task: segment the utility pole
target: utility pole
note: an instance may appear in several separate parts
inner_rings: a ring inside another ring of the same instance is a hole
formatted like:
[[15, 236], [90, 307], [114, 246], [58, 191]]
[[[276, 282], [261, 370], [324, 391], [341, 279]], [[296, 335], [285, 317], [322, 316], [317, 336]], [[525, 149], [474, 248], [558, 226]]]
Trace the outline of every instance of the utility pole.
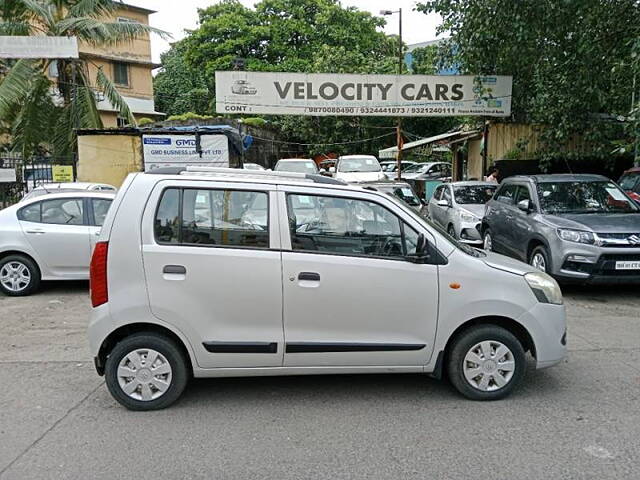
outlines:
[[[403, 54], [402, 27], [402, 7], [395, 11], [389, 10], [380, 10], [380, 15], [387, 16], [397, 13], [399, 14], [399, 25], [398, 48], [398, 76], [402, 75], [403, 65], [404, 61]], [[401, 181], [401, 164], [403, 140], [402, 137], [402, 118], [398, 116], [396, 129], [397, 137], [397, 153], [396, 157], [397, 167], [397, 180]]]

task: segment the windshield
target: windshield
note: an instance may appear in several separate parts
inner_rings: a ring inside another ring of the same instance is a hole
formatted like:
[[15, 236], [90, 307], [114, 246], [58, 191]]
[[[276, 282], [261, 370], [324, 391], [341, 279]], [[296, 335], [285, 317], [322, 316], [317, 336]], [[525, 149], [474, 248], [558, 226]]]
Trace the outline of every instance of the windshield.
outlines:
[[377, 172], [381, 171], [381, 167], [376, 158], [368, 157], [359, 157], [357, 158], [344, 158], [339, 160], [338, 167], [338, 171], [343, 173], [356, 172]]
[[299, 173], [310, 173], [312, 174], [317, 173], [315, 162], [311, 161], [303, 161], [291, 162], [278, 162], [274, 170], [277, 171], [281, 171]]
[[454, 186], [454, 195], [456, 203], [461, 204], [486, 204], [493, 196], [497, 187], [497, 183], [496, 185], [485, 185], [463, 186]]
[[623, 191], [610, 181], [576, 181], [574, 182], [551, 182], [539, 183], [537, 187], [542, 211], [549, 214], [587, 213], [635, 213], [639, 210]]
[[421, 206], [421, 201], [410, 186], [406, 185], [392, 185], [380, 188], [383, 192], [391, 194], [402, 200], [406, 203], [411, 206]]
[[632, 190], [640, 179], [640, 173], [630, 173], [625, 175], [621, 178], [619, 183], [621, 187], [625, 190]]

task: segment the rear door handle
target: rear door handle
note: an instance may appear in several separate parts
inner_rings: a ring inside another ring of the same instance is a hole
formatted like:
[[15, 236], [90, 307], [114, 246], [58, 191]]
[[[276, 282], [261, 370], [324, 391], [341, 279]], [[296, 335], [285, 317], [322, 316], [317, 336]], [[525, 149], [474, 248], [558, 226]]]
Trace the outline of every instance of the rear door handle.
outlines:
[[320, 281], [320, 275], [319, 273], [311, 272], [300, 272], [298, 276], [298, 280], [305, 281]]
[[186, 273], [186, 267], [185, 267], [181, 265], [165, 265], [163, 268], [163, 273], [166, 274], [176, 274], [185, 275]]
[[43, 230], [37, 229], [33, 229], [29, 230], [26, 230], [26, 233], [33, 234], [43, 234], [47, 233]]

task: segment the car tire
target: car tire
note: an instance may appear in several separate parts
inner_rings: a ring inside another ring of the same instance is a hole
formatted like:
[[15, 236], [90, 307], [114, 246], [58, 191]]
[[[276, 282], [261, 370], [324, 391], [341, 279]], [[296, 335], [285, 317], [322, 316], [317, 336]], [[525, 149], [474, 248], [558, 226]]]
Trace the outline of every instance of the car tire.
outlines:
[[454, 387], [465, 397], [472, 400], [485, 401], [502, 399], [511, 393], [518, 385], [524, 376], [526, 369], [526, 358], [524, 348], [518, 339], [509, 331], [496, 325], [480, 325], [465, 330], [454, 340], [448, 353], [447, 370], [449, 378]]
[[16, 254], [6, 256], [0, 260], [0, 289], [6, 296], [26, 296], [30, 295], [36, 291], [40, 285], [41, 275], [40, 270], [36, 263], [30, 258], [24, 255]]
[[493, 251], [493, 241], [492, 232], [490, 228], [486, 228], [483, 233], [483, 249], [487, 251]]
[[454, 226], [451, 223], [447, 228], [447, 232], [452, 238], [457, 239], [458, 239], [457, 235], [456, 234]]
[[[189, 379], [189, 370], [186, 358], [180, 348], [170, 339], [165, 336], [151, 332], [143, 332], [134, 334], [117, 343], [108, 356], [105, 367], [105, 376], [108, 389], [113, 397], [129, 410], [140, 411], [156, 410], [166, 408], [175, 402], [183, 392]], [[155, 358], [147, 366], [149, 355]]]
[[548, 274], [551, 270], [551, 265], [550, 256], [545, 246], [540, 245], [534, 248], [531, 253], [528, 260], [528, 264]]

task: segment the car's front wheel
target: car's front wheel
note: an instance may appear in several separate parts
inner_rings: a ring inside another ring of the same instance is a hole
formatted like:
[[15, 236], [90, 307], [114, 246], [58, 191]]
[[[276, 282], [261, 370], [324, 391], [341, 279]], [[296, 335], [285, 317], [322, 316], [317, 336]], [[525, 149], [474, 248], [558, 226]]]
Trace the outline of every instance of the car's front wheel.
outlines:
[[493, 243], [492, 232], [488, 227], [483, 233], [483, 249], [487, 251], [493, 251]]
[[515, 336], [507, 330], [496, 325], [482, 325], [473, 327], [465, 331], [455, 339], [449, 352], [448, 358], [447, 369], [450, 380], [456, 389], [467, 398], [474, 400], [497, 400], [509, 395], [522, 379], [526, 369], [526, 359], [523, 346]]
[[0, 289], [5, 295], [12, 296], [26, 296], [35, 292], [40, 284], [40, 271], [36, 263], [27, 256], [17, 254], [15, 255], [8, 255], [0, 260]]
[[454, 239], [457, 239], [457, 237], [454, 226], [451, 224], [450, 224], [447, 229], [447, 233]]
[[529, 264], [534, 267], [546, 273], [549, 273], [551, 265], [550, 264], [550, 258], [549, 254], [547, 250], [544, 246], [540, 245], [532, 250], [529, 260]]
[[186, 359], [178, 346], [171, 340], [165, 336], [150, 332], [134, 334], [117, 343], [107, 358], [105, 369], [106, 384], [111, 394], [117, 401], [130, 410], [153, 410], [165, 408], [175, 402], [181, 395], [187, 383], [189, 372]]

